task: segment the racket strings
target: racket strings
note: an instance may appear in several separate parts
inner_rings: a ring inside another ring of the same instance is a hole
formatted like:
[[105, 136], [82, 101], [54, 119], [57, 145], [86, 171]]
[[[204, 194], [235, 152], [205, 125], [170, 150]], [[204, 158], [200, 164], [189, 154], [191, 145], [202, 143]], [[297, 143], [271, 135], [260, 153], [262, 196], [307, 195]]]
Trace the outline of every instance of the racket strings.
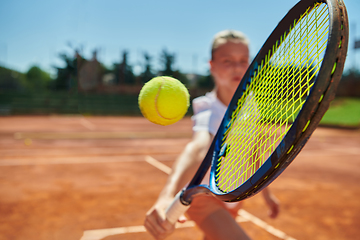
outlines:
[[[284, 48], [285, 50], [286, 48], [288, 52], [290, 50], [286, 47], [286, 41], [285, 43], [280, 46], [283, 46], [282, 49], [281, 49], [277, 51], [281, 53], [277, 55], [282, 55], [280, 54], [285, 52]], [[236, 116], [238, 113], [239, 108], [237, 108], [237, 110], [233, 112], [233, 114], [232, 121], [227, 125], [231, 125], [232, 124], [234, 119], [235, 119], [234, 116]], [[245, 100], [245, 98], [240, 98], [239, 101], [238, 105], [241, 106], [243, 101], [240, 100]], [[263, 69], [263, 72], [267, 70], [269, 70], [261, 66], [264, 64], [262, 63], [260, 68]], [[284, 61], [280, 67], [284, 66], [286, 62]], [[282, 74], [285, 75], [286, 75], [285, 71], [282, 71]], [[283, 41], [281, 36], [280, 42], [284, 42]], [[292, 65], [288, 65], [288, 70], [291, 66]], [[267, 58], [270, 53], [267, 53], [269, 54], [265, 57]], [[265, 61], [268, 63], [269, 63], [269, 61]], [[326, 10], [326, 8], [323, 9]], [[315, 65], [314, 68], [316, 67]], [[260, 74], [262, 73], [261, 71]], [[284, 76], [279, 76], [282, 77]], [[225, 135], [224, 138], [225, 140]], [[290, 46], [292, 46], [291, 44]], [[293, 46], [292, 48], [294, 48]], [[268, 65], [267, 63], [266, 65]], [[285, 37], [285, 34], [284, 35]], [[291, 51], [291, 48], [290, 49]]]
[[314, 83], [314, 79], [320, 67], [327, 40], [329, 18], [326, 4], [317, 4], [312, 8], [307, 9], [290, 27], [289, 31], [284, 33], [266, 55], [254, 73], [249, 84], [238, 101], [238, 106], [234, 111], [227, 130], [224, 134], [222, 146], [226, 148], [225, 152], [218, 160], [215, 178], [217, 187], [225, 193], [233, 190], [241, 185], [254, 174], [257, 170], [269, 157], [289, 130], [306, 99]]

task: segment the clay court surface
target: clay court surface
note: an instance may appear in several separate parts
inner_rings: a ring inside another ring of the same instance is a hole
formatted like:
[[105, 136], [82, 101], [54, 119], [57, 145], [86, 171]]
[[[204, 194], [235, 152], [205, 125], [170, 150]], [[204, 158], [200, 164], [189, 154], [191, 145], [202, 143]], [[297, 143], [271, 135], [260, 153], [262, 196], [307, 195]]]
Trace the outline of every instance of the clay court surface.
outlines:
[[[49, 240], [112, 239], [153, 239], [141, 227], [146, 211], [151, 207], [167, 178], [167, 174], [145, 161], [149, 156], [170, 167], [176, 157], [191, 138], [191, 119], [187, 118], [169, 127], [156, 126], [140, 117], [27, 116], [0, 117], [0, 240]], [[323, 128], [318, 128], [304, 149], [290, 166], [270, 187], [281, 203], [281, 213], [277, 219], [270, 219], [267, 215], [267, 209], [260, 194], [248, 200], [244, 204], [244, 213], [248, 213], [256, 219], [265, 224], [266, 228], [280, 231], [284, 239], [312, 239], [316, 240], [341, 239], [360, 239], [360, 131]], [[255, 220], [243, 219], [239, 223], [253, 239], [282, 239], [257, 224]], [[176, 230], [169, 239], [201, 239], [201, 234], [197, 227], [185, 227]], [[119, 233], [125, 229], [134, 231], [130, 233]], [[95, 236], [98, 232], [107, 233], [101, 237]]]

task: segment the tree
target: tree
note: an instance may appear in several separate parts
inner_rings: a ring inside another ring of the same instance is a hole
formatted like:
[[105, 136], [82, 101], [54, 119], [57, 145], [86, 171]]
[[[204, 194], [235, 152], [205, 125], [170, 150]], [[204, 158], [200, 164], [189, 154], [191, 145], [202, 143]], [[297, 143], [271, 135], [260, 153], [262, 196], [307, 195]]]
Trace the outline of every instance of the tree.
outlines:
[[23, 90], [27, 88], [26, 76], [24, 74], [17, 71], [0, 66], [0, 91], [3, 90]]
[[171, 76], [177, 79], [183, 83], [183, 84], [187, 85], [189, 81], [188, 80], [185, 74], [181, 73], [180, 70], [174, 70], [173, 67], [176, 57], [175, 53], [171, 53], [169, 52], [165, 49], [163, 49], [160, 56], [160, 60], [163, 65], [163, 70], [159, 71], [160, 75], [169, 76]]
[[145, 63], [145, 71], [140, 75], [142, 84], [143, 83], [145, 83], [150, 80], [155, 76], [152, 71], [151, 63], [152, 57], [146, 52], [144, 52], [143, 55]]
[[114, 64], [114, 69], [116, 78], [119, 85], [133, 85], [136, 83], [134, 74], [133, 73], [132, 68], [128, 63], [128, 51], [126, 50], [125, 49], [122, 53], [122, 62], [119, 64]]
[[177, 79], [185, 85], [188, 85], [189, 84], [189, 80], [188, 80], [187, 76], [178, 70], [176, 70], [174, 71], [172, 76]]
[[26, 77], [27, 84], [29, 88], [29, 89], [38, 91], [39, 90], [44, 90], [48, 88], [51, 81], [52, 80], [49, 74], [41, 69], [41, 68], [35, 65], [36, 66], [32, 66], [25, 75]]
[[169, 76], [173, 76], [174, 70], [173, 71], [173, 66], [175, 62], [175, 54], [169, 52], [165, 49], [164, 48], [160, 56], [160, 61], [163, 65], [163, 70], [161, 70], [161, 75]]
[[106, 68], [99, 62], [97, 58], [97, 54], [98, 50], [96, 49], [94, 50], [93, 51], [93, 55], [92, 59], [88, 60], [85, 60], [77, 61], [77, 68], [76, 70], [77, 74], [78, 90], [87, 92], [88, 91], [96, 91], [103, 83], [103, 76], [106, 71]]
[[212, 77], [210, 71], [207, 75], [200, 77], [198, 81], [197, 80], [197, 85], [199, 88], [208, 89], [213, 89], [214, 87], [214, 81]]
[[77, 85], [76, 81], [77, 71], [77, 61], [79, 56], [77, 53], [76, 57], [70, 57], [66, 54], [62, 52], [59, 56], [65, 63], [65, 67], [63, 68], [54, 66], [57, 70], [57, 76], [54, 82], [52, 87], [56, 90], [69, 90], [73, 88]]

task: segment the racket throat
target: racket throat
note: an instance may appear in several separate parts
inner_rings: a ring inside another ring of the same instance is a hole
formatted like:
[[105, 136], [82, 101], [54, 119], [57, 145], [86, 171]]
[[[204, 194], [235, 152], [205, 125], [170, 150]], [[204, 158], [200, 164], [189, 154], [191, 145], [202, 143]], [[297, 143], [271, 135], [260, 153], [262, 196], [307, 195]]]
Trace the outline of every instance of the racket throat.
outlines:
[[189, 187], [187, 188], [182, 190], [180, 194], [180, 200], [182, 204], [186, 206], [191, 204], [192, 200], [198, 196], [205, 195], [213, 195], [213, 194], [209, 189], [209, 188], [204, 185], [200, 185], [198, 186]]

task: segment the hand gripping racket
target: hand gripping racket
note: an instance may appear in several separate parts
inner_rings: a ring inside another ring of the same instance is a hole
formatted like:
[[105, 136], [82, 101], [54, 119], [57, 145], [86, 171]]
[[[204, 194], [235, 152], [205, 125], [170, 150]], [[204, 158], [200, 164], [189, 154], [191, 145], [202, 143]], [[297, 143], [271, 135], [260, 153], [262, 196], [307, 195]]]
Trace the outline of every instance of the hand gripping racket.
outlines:
[[[230, 202], [240, 201], [256, 194], [278, 177], [293, 160], [305, 144], [317, 126], [335, 95], [336, 89], [341, 77], [346, 56], [348, 41], [348, 22], [346, 9], [342, 0], [301, 0], [290, 10], [273, 31], [251, 64], [239, 85], [229, 105], [221, 124], [205, 158], [189, 185], [176, 196], [173, 202], [166, 212], [166, 217], [170, 222], [175, 223], [180, 215], [186, 211], [194, 197], [201, 194], [210, 194], [223, 201]], [[210, 167], [210, 179], [208, 185], [201, 185], [201, 181]]]

